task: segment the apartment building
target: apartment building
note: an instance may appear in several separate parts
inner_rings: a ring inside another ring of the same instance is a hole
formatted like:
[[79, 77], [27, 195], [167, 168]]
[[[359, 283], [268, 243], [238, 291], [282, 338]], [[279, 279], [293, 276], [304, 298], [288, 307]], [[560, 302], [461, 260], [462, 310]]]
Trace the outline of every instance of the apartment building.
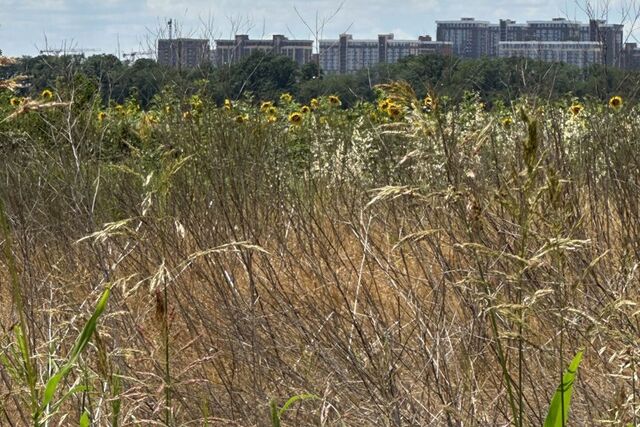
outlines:
[[[453, 42], [453, 53], [464, 58], [476, 58], [484, 56], [504, 56], [500, 52], [500, 43], [521, 42], [536, 42], [540, 44], [519, 44], [517, 49], [512, 45], [506, 45], [501, 49], [511, 55], [516, 51], [526, 52], [526, 56], [536, 60], [533, 52], [540, 52], [540, 59], [555, 58], [559, 56], [576, 57], [578, 51], [590, 52], [595, 46], [591, 45], [581, 45], [577, 48], [575, 43], [598, 43], [602, 53], [596, 56], [586, 53], [586, 58], [598, 58], [599, 63], [621, 67], [623, 47], [623, 26], [604, 22], [600, 20], [592, 20], [587, 24], [561, 18], [554, 18], [550, 20], [530, 21], [519, 23], [508, 19], [500, 20], [497, 25], [484, 21], [477, 21], [473, 18], [462, 18], [455, 21], [437, 21], [437, 40]], [[563, 45], [568, 50], [562, 55], [557, 49], [563, 49]], [[544, 43], [565, 43], [563, 44], [546, 44]]]
[[248, 35], [236, 35], [234, 39], [224, 39], [216, 40], [216, 48], [212, 53], [212, 61], [218, 66], [226, 65], [236, 63], [256, 52], [260, 52], [286, 56], [301, 65], [311, 62], [313, 50], [313, 40], [290, 40], [283, 35], [273, 35], [272, 39], [260, 40], [251, 40]]
[[157, 47], [157, 60], [159, 64], [179, 68], [195, 68], [209, 61], [210, 49], [208, 40], [204, 39], [176, 38], [178, 39], [159, 39]]
[[491, 56], [492, 52], [492, 38], [491, 34], [496, 32], [497, 28], [493, 26], [487, 21], [476, 21], [475, 18], [463, 18], [459, 20], [449, 21], [436, 21], [437, 29], [436, 40], [440, 42], [448, 42], [452, 44], [452, 51], [455, 56], [466, 58], [477, 58], [485, 56]]
[[640, 49], [636, 43], [625, 43], [621, 61], [621, 67], [627, 69], [640, 69]]
[[[624, 44], [623, 39], [624, 26], [620, 24], [608, 24], [602, 20], [590, 20], [589, 24], [583, 24], [581, 28], [582, 40], [595, 41], [601, 43], [603, 51], [602, 56], [602, 63], [611, 66], [622, 67], [623, 63]], [[585, 37], [588, 33], [588, 39]]]
[[370, 68], [382, 63], [396, 63], [404, 57], [426, 54], [438, 54], [449, 55], [453, 52], [451, 43], [435, 42], [428, 36], [422, 36], [415, 40], [395, 40], [393, 34], [380, 34], [377, 39], [353, 39], [352, 34], [343, 34], [337, 39], [319, 41], [319, 65], [326, 74], [345, 74], [354, 73], [360, 70]]
[[508, 42], [500, 42], [498, 48], [498, 56], [503, 58], [510, 57], [518, 57], [527, 58], [549, 62], [560, 62], [569, 64], [580, 67], [585, 67], [594, 64], [602, 62], [602, 50], [600, 42], [564, 41], [512, 41]]
[[564, 18], [554, 18], [549, 21], [527, 21], [524, 34], [526, 38], [522, 41], [555, 42], [567, 42], [571, 41], [576, 42], [581, 40], [581, 24], [576, 21], [571, 21]]

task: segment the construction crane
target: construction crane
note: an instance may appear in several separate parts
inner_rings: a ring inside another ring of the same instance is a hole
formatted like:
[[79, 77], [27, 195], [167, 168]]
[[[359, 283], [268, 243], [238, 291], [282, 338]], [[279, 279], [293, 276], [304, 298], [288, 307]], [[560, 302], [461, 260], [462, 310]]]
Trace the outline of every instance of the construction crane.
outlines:
[[39, 51], [41, 55], [50, 55], [59, 56], [60, 54], [64, 55], [71, 54], [83, 54], [87, 52], [99, 52], [99, 49], [81, 48], [71, 48], [67, 49], [44, 49]]

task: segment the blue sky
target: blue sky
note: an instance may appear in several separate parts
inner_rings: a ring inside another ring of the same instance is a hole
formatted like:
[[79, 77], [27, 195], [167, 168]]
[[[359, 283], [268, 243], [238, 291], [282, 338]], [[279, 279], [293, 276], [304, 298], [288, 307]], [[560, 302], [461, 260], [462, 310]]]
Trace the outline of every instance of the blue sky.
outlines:
[[[435, 37], [435, 21], [470, 16], [483, 20], [497, 21], [500, 17], [522, 21], [562, 16], [585, 21], [587, 17], [577, 4], [584, 4], [585, 0], [572, 0], [557, 2], [541, 0], [464, 0], [450, 1], [426, 0], [345, 0], [342, 7], [329, 22], [322, 25], [323, 21], [335, 13], [342, 1], [337, 0], [100, 0], [91, 2], [78, 0], [0, 0], [0, 47], [7, 56], [37, 55], [39, 49], [67, 47], [96, 49], [101, 53], [116, 53], [119, 45], [121, 53], [147, 50], [153, 46], [156, 36], [166, 30], [166, 20], [172, 17], [177, 24], [177, 33], [186, 36], [212, 38], [228, 38], [233, 32], [248, 33], [255, 39], [277, 33], [300, 38], [314, 38], [317, 17], [325, 38], [335, 38], [339, 33], [348, 31], [358, 38], [372, 37], [380, 33], [394, 32], [397, 38], [415, 38], [421, 34], [429, 34]], [[610, 0], [609, 22], [621, 22], [621, 6], [633, 0]], [[313, 31], [308, 30], [297, 13], [296, 8]], [[629, 30], [632, 23], [627, 19], [625, 30]]]

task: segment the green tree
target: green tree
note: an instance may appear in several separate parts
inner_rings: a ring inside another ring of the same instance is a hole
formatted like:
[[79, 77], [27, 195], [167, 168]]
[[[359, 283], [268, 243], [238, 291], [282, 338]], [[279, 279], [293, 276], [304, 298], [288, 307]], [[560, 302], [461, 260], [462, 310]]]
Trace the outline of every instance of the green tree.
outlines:
[[229, 98], [237, 98], [247, 93], [252, 93], [257, 99], [277, 99], [282, 92], [293, 92], [297, 81], [299, 77], [299, 70], [296, 62], [286, 57], [257, 52], [238, 64], [232, 66], [230, 75], [229, 76], [231, 93], [227, 94]]

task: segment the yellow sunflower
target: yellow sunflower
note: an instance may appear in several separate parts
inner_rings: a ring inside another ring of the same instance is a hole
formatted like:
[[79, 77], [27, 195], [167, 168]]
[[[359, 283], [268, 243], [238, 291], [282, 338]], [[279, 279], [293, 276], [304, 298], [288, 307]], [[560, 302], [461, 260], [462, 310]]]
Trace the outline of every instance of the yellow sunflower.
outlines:
[[45, 99], [49, 99], [53, 98], [53, 93], [51, 90], [47, 89], [46, 89], [41, 93], [41, 97]]
[[302, 119], [303, 119], [302, 113], [298, 112], [294, 112], [290, 114], [288, 118], [290, 123], [291, 123], [295, 125], [299, 125], [302, 123]]
[[576, 103], [572, 105], [571, 105], [569, 109], [570, 113], [574, 116], [576, 116], [584, 109], [583, 105], [579, 104], [580, 103]]
[[334, 95], [332, 95], [328, 97], [328, 99], [331, 106], [337, 107], [341, 105], [341, 101], [339, 97]]
[[239, 115], [235, 117], [235, 122], [241, 124], [242, 124], [248, 121], [249, 118], [247, 114], [243, 114], [245, 115]]
[[291, 103], [293, 100], [293, 98], [291, 94], [287, 93], [283, 93], [280, 97], [280, 100], [285, 103]]
[[387, 114], [391, 117], [395, 119], [400, 117], [402, 114], [402, 110], [401, 106], [398, 105], [393, 103], [390, 103], [386, 110]]
[[319, 107], [319, 103], [318, 99], [314, 98], [310, 100], [310, 107], [315, 110], [316, 109]]
[[613, 96], [609, 101], [609, 106], [615, 109], [616, 109], [620, 108], [623, 104], [623, 100], [622, 97], [618, 96]]
[[268, 113], [271, 108], [273, 107], [273, 103], [270, 101], [264, 101], [266, 102], [262, 102], [260, 106], [260, 111], [264, 113]]
[[391, 104], [391, 101], [388, 99], [383, 99], [385, 100], [380, 100], [378, 104], [378, 109], [381, 111], [386, 112], [389, 108]]
[[103, 111], [102, 111], [98, 113], [97, 118], [99, 122], [103, 122], [107, 117], [107, 113]]
[[304, 114], [306, 114], [310, 112], [311, 111], [310, 107], [305, 105], [301, 107], [301, 112]]
[[269, 115], [267, 119], [268, 124], [269, 123], [274, 123], [278, 121], [277, 117], [273, 115]]
[[12, 97], [10, 100], [10, 105], [16, 107], [20, 105], [22, 101], [21, 99], [16, 97]]
[[225, 99], [224, 104], [224, 109], [229, 111], [230, 110], [233, 108], [233, 104], [231, 100], [229, 99]]
[[510, 127], [513, 122], [512, 118], [510, 117], [505, 117], [501, 120], [501, 124], [506, 128]]

